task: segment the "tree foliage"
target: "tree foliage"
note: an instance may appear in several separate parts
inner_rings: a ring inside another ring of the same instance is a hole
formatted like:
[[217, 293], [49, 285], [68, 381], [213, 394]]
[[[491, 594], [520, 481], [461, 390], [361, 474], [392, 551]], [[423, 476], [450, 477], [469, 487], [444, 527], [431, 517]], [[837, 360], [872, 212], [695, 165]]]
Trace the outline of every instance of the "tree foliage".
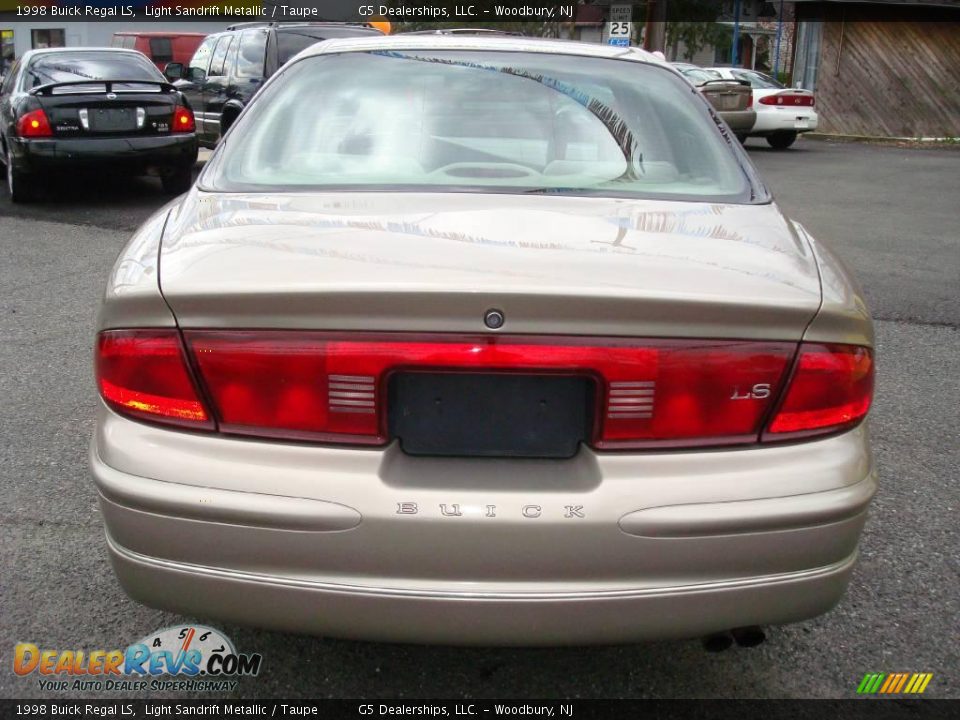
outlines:
[[689, 61], [702, 49], [709, 46], [716, 46], [721, 47], [730, 44], [730, 28], [715, 22], [669, 22], [666, 27], [666, 46], [677, 49], [682, 42], [684, 49], [684, 59]]
[[715, 22], [723, 11], [723, 5], [715, 0], [669, 0], [667, 7], [667, 24], [665, 30], [666, 46], [676, 51], [682, 42], [684, 49], [684, 59], [689, 61], [702, 49], [709, 46], [722, 46], [730, 43], [730, 31], [728, 27]]

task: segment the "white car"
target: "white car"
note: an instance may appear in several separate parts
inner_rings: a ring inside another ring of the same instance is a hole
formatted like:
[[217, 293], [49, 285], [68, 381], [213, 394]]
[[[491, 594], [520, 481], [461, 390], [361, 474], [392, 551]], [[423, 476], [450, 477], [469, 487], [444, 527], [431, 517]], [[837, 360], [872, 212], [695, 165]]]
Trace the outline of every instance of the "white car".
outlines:
[[754, 70], [724, 67], [707, 68], [722, 78], [749, 81], [753, 92], [753, 106], [756, 112], [756, 121], [748, 136], [765, 137], [770, 145], [776, 149], [786, 149], [794, 143], [798, 134], [815, 130], [818, 125], [818, 116], [815, 110], [815, 97], [811, 91], [798, 88], [788, 88], [769, 76]]

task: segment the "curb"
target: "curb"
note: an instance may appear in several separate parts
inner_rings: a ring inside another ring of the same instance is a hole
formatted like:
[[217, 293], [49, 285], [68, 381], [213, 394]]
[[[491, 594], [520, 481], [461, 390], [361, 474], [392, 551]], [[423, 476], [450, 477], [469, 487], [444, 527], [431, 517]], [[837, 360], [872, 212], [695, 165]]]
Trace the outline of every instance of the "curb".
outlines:
[[887, 137], [812, 132], [804, 133], [801, 137], [806, 139], [837, 142], [894, 145], [902, 146], [906, 144], [914, 146], [951, 148], [960, 149], [960, 138]]

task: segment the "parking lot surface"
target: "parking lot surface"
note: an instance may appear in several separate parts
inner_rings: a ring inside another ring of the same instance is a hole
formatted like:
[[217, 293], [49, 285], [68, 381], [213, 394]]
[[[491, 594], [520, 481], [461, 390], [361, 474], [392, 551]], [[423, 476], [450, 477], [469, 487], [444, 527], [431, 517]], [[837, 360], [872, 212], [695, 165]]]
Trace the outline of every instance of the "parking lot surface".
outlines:
[[[800, 140], [790, 152], [775, 152], [753, 140], [747, 149], [782, 206], [818, 238], [830, 242], [861, 281], [877, 322], [879, 376], [871, 424], [882, 483], [863, 539], [861, 560], [846, 598], [833, 613], [802, 624], [772, 629], [761, 647], [707, 655], [697, 640], [614, 647], [542, 649], [420, 647], [353, 642], [266, 632], [199, 619], [225, 631], [239, 651], [263, 654], [261, 675], [240, 680], [236, 697], [701, 697], [852, 697], [865, 672], [933, 672], [926, 696], [960, 697], [960, 522], [958, 399], [960, 395], [960, 215], [960, 152], [948, 149], [912, 149]], [[156, 180], [61, 180], [54, 199], [34, 206], [14, 206], [0, 189], [0, 364], [0, 430], [0, 656], [0, 697], [45, 697], [35, 675], [20, 679], [10, 669], [14, 643], [30, 642], [52, 649], [114, 649], [185, 619], [135, 604], [120, 591], [109, 565], [86, 456], [96, 398], [91, 369], [94, 312], [110, 266], [135, 226], [166, 200]]]

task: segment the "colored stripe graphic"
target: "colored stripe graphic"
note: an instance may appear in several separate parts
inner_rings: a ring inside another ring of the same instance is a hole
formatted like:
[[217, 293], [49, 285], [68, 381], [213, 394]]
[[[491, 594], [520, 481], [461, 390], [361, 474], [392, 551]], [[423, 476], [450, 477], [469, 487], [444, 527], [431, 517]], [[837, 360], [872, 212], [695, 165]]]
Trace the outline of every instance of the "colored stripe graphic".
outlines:
[[922, 694], [933, 677], [933, 673], [866, 673], [857, 688], [857, 694]]

